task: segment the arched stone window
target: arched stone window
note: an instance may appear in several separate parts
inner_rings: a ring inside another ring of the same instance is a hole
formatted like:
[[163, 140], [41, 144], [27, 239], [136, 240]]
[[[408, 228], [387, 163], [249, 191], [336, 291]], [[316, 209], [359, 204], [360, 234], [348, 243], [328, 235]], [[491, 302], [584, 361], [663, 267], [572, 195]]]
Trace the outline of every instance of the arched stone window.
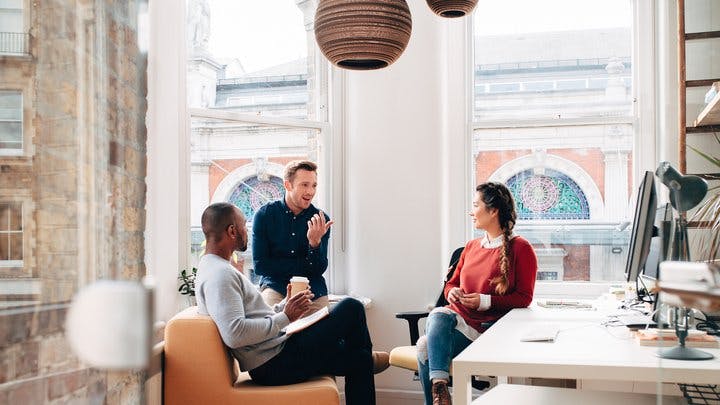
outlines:
[[506, 183], [512, 192], [517, 204], [518, 220], [567, 220], [590, 219], [590, 211], [587, 198], [579, 186], [569, 177], [561, 172], [550, 169], [545, 169], [543, 174], [535, 174], [531, 168], [517, 174], [508, 179]]
[[248, 221], [252, 221], [257, 210], [262, 206], [269, 202], [277, 200], [283, 197], [284, 191], [283, 180], [278, 177], [270, 175], [268, 179], [264, 181], [260, 179], [255, 175], [245, 179], [237, 185], [228, 197], [228, 201], [240, 208]]
[[[582, 195], [589, 214], [585, 219], [592, 220], [602, 220], [604, 210], [604, 202], [595, 181], [588, 173], [575, 163], [561, 157], [549, 154], [543, 156], [542, 164], [538, 166], [538, 157], [534, 154], [529, 154], [513, 160], [503, 165], [488, 177], [488, 181], [497, 181], [509, 185], [512, 178], [524, 179], [536, 174], [555, 178], [557, 174], [561, 175], [573, 189], [577, 190], [577, 194]], [[538, 216], [528, 217], [523, 216], [522, 219], [558, 219], [558, 217], [547, 216], [543, 217]], [[513, 194], [518, 204], [522, 201], [519, 194]]]

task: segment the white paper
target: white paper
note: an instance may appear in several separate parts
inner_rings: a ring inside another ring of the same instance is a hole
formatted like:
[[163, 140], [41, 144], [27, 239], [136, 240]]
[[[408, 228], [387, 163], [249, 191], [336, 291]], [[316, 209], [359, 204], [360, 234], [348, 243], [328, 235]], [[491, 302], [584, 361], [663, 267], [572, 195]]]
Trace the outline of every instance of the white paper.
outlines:
[[292, 322], [284, 329], [285, 333], [289, 335], [295, 333], [304, 329], [317, 322], [327, 316], [329, 312], [327, 307], [324, 307], [319, 310], [309, 315]]

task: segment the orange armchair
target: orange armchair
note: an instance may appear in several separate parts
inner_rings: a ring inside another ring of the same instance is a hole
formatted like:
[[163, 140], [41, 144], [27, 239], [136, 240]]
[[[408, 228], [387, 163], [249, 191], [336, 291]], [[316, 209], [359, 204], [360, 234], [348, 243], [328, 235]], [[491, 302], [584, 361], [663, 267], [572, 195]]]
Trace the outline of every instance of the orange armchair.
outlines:
[[189, 404], [250, 404], [335, 405], [339, 404], [339, 393], [334, 379], [328, 376], [318, 377], [298, 384], [279, 386], [262, 386], [252, 382], [247, 372], [240, 373], [236, 363], [223, 343], [216, 325], [209, 316], [199, 315], [196, 307], [190, 307], [174, 316], [167, 324], [165, 330], [163, 380], [164, 405]]

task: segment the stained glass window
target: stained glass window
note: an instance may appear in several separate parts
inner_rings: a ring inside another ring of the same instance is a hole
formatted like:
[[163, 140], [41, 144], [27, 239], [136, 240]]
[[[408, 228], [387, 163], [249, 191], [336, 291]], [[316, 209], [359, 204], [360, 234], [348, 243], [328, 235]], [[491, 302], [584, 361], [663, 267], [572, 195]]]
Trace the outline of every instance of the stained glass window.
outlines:
[[282, 179], [274, 176], [269, 176], [268, 180], [263, 181], [256, 176], [253, 176], [246, 179], [238, 185], [229, 197], [229, 201], [241, 209], [248, 221], [252, 221], [257, 210], [262, 206], [269, 202], [277, 200], [284, 196], [284, 188]]
[[519, 220], [561, 220], [590, 219], [589, 207], [586, 196], [575, 182], [565, 174], [551, 169], [545, 169], [544, 174], [536, 174], [530, 169], [517, 174], [507, 181], [507, 185], [512, 192], [517, 204]]

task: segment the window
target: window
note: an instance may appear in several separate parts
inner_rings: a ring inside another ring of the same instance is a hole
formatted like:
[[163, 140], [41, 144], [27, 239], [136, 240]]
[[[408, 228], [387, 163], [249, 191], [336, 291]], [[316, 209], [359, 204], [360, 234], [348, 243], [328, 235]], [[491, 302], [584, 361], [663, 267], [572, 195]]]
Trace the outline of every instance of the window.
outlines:
[[258, 209], [267, 203], [281, 199], [284, 195], [284, 189], [283, 180], [281, 177], [264, 174], [252, 176], [242, 181], [233, 191], [227, 199], [242, 210], [245, 217], [252, 221]]
[[625, 256], [614, 253], [611, 248], [628, 244], [629, 229], [620, 230], [619, 224], [629, 217], [628, 205], [633, 198], [634, 146], [637, 135], [634, 94], [639, 94], [632, 79], [635, 67], [633, 51], [637, 28], [633, 26], [633, 2], [625, 0], [591, 0], [580, 2], [569, 0], [514, 0], [503, 2], [480, 2], [474, 14], [474, 101], [472, 147], [473, 176], [476, 182], [499, 181], [509, 186], [516, 200], [519, 220], [515, 231], [534, 244], [540, 265], [538, 279], [549, 283], [565, 281], [617, 281], [623, 279]]
[[[317, 63], [314, 35], [303, 23], [313, 16], [304, 14], [314, 12], [292, 0], [275, 1], [189, 0], [188, 5], [188, 59], [187, 90], [190, 113], [191, 262], [196, 261], [204, 248], [200, 220], [202, 212], [208, 204], [216, 202], [232, 202], [243, 211], [247, 219], [251, 242], [252, 222], [255, 211], [265, 203], [284, 197], [283, 172], [286, 163], [297, 158], [318, 161], [322, 175], [330, 171], [329, 161], [320, 155], [320, 143], [329, 132], [326, 121], [327, 89], [323, 72], [328, 69], [324, 58]], [[253, 274], [250, 246], [235, 265], [249, 276]], [[329, 190], [321, 175], [316, 205], [328, 209], [322, 198]], [[252, 41], [237, 41], [238, 36], [252, 39]]]
[[524, 89], [527, 91], [549, 91], [553, 89], [553, 82], [547, 81], [534, 81], [536, 82], [532, 82], [524, 83]]
[[494, 93], [515, 92], [519, 91], [520, 87], [519, 83], [501, 83], [497, 84], [489, 84], [489, 92]]
[[23, 150], [23, 108], [22, 93], [17, 91], [0, 91], [0, 155], [15, 155], [22, 154]]
[[516, 199], [518, 220], [531, 220], [535, 219], [548, 220], [574, 220], [589, 219], [589, 209], [587, 199], [580, 187], [569, 177], [558, 171], [547, 169], [540, 175], [531, 170], [527, 170], [514, 176], [507, 180], [506, 184]]
[[18, 202], [0, 202], [0, 267], [23, 267], [23, 225], [22, 204]]
[[0, 55], [25, 54], [27, 51], [27, 35], [25, 32], [23, 17], [23, 0], [0, 0]]

